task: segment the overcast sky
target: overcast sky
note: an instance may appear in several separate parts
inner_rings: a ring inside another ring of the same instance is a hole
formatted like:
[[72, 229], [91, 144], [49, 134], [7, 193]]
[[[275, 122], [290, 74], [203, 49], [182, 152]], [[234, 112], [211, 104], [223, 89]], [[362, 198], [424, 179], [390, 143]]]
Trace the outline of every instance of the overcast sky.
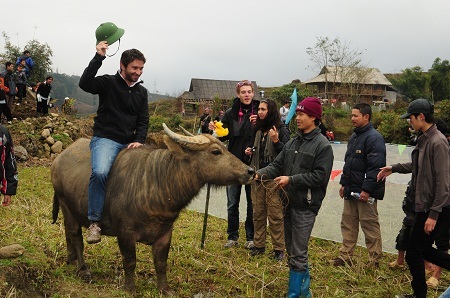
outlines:
[[[363, 62], [370, 67], [375, 67], [384, 73], [399, 72], [407, 67], [420, 66], [426, 70], [430, 68], [435, 58], [450, 59], [450, 16], [450, 0], [421, 1], [417, 0], [383, 0], [373, 1], [351, 0], [319, 0], [315, 1], [287, 0], [272, 1], [264, 0], [227, 1], [203, 0], [178, 1], [170, 0], [148, 1], [126, 0], [93, 1], [81, 0], [29, 1], [3, 0], [0, 30], [8, 34], [13, 44], [18, 44], [22, 50], [28, 41], [35, 38], [41, 43], [47, 43], [54, 52], [52, 70], [71, 75], [80, 75], [95, 53], [95, 30], [102, 22], [112, 22], [125, 30], [118, 54], [105, 60], [98, 74], [113, 73], [119, 68], [120, 53], [125, 49], [136, 48], [143, 52], [147, 59], [142, 80], [149, 91], [163, 94], [178, 95], [189, 88], [191, 78], [234, 80], [249, 79], [264, 87], [280, 86], [296, 79], [306, 81], [318, 73], [309, 69], [313, 64], [306, 53], [306, 48], [314, 46], [318, 37], [338, 38], [343, 42], [349, 42], [352, 49], [363, 51]], [[117, 42], [108, 50], [111, 55], [117, 48]], [[0, 37], [0, 51], [4, 52], [4, 40]]]

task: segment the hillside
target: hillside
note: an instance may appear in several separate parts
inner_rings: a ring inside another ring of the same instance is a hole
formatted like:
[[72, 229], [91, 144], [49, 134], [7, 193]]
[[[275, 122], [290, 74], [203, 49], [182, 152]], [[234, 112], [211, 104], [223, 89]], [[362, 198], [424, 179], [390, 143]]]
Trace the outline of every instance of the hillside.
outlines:
[[[61, 105], [65, 97], [73, 98], [82, 103], [88, 105], [80, 107], [79, 111], [84, 111], [78, 113], [84, 114], [95, 112], [98, 105], [98, 96], [89, 93], [82, 90], [78, 86], [80, 76], [74, 75], [70, 76], [66, 74], [52, 73], [51, 74], [54, 78], [52, 92], [52, 97], [57, 99], [57, 104]], [[153, 93], [148, 92], [148, 98], [149, 102], [160, 100], [174, 99], [174, 97], [172, 96]], [[92, 112], [87, 111], [92, 110]], [[91, 108], [87, 108], [90, 106]]]

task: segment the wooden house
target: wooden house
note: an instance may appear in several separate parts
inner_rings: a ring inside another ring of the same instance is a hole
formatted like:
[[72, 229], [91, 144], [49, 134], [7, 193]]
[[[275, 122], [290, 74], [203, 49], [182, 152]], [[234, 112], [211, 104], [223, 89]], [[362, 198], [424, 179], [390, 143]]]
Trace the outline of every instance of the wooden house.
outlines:
[[[220, 109], [225, 110], [231, 106], [232, 101], [236, 96], [236, 86], [239, 81], [233, 80], [217, 80], [192, 78], [191, 81], [189, 91], [186, 91], [177, 98], [178, 108], [181, 113], [187, 116], [196, 116], [203, 114], [203, 110], [207, 107], [213, 110], [213, 115], [217, 115]], [[260, 101], [260, 97], [258, 87], [255, 81], [252, 81], [254, 89], [254, 98]]]
[[333, 67], [329, 66], [324, 66], [318, 76], [317, 76], [305, 82], [306, 87], [312, 91], [314, 95], [321, 98], [325, 102], [335, 103], [344, 102], [349, 102], [353, 103], [364, 102], [371, 104], [382, 102], [395, 102], [396, 97], [396, 93], [388, 79], [376, 68]]

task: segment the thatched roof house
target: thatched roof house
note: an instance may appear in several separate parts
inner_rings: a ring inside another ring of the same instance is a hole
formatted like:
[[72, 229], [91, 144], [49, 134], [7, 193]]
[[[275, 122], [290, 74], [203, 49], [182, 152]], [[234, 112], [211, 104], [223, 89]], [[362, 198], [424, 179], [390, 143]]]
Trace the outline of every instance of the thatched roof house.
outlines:
[[305, 82], [306, 87], [313, 91], [316, 96], [327, 99], [336, 99], [337, 102], [345, 102], [347, 101], [371, 103], [381, 101], [395, 101], [395, 92], [390, 81], [376, 68], [333, 67], [329, 66], [324, 66], [318, 76], [317, 76]]
[[[239, 81], [231, 80], [220, 80], [204, 79], [192, 78], [191, 81], [189, 91], [186, 91], [177, 98], [180, 110], [185, 112], [186, 115], [199, 115], [203, 113], [203, 109], [206, 107], [212, 108], [216, 106], [220, 109], [225, 109], [230, 106], [231, 101], [236, 97], [236, 86]], [[254, 98], [260, 101], [260, 97], [258, 87], [255, 81], [252, 80], [255, 94]]]

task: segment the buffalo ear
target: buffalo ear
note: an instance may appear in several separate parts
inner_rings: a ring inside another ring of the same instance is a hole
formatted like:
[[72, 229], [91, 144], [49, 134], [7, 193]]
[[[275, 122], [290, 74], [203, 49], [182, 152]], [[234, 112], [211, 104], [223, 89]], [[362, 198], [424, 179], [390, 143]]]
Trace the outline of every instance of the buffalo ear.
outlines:
[[163, 137], [164, 142], [167, 146], [173, 156], [180, 159], [184, 159], [188, 157], [188, 155], [179, 144], [173, 141], [169, 136], [165, 135]]

